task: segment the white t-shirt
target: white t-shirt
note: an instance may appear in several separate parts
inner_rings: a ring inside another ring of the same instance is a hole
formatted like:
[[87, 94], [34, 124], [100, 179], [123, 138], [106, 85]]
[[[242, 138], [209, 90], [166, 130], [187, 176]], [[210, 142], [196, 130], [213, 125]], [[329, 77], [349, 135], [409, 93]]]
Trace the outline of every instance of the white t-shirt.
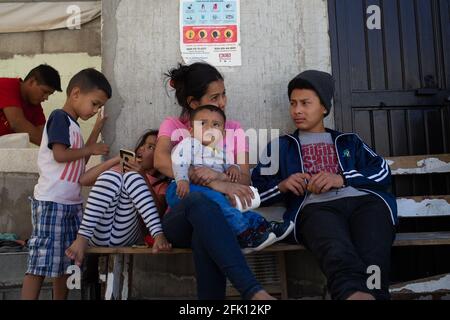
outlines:
[[41, 201], [48, 201], [68, 205], [82, 204], [83, 200], [81, 194], [81, 186], [79, 182], [79, 177], [85, 172], [85, 160], [84, 158], [68, 163], [59, 163], [55, 161], [52, 148], [55, 143], [62, 144], [72, 149], [80, 149], [84, 147], [84, 143], [79, 125], [69, 114], [59, 108], [51, 114], [44, 128], [42, 140], [38, 156], [39, 179], [34, 191], [34, 199]]

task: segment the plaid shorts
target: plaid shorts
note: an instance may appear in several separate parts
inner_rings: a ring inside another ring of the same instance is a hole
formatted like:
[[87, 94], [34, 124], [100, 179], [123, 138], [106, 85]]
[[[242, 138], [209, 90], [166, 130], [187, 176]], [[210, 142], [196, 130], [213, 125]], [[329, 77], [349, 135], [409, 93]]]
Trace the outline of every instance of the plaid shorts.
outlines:
[[29, 251], [28, 268], [26, 273], [32, 275], [49, 277], [51, 278], [63, 276], [66, 272], [67, 268], [72, 264], [71, 260], [65, 255], [65, 250], [72, 244], [75, 239], [81, 222], [82, 214], [82, 204], [76, 205], [65, 205], [57, 203], [30, 199], [32, 203], [32, 215], [33, 233], [28, 243]]

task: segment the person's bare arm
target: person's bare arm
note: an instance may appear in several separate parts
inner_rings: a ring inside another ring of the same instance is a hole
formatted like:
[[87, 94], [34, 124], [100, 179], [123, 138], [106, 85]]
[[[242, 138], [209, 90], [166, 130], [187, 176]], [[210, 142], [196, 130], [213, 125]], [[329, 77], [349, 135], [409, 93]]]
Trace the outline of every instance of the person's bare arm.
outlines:
[[59, 163], [63, 163], [72, 162], [80, 159], [86, 157], [93, 155], [106, 155], [108, 152], [108, 148], [106, 145], [97, 143], [80, 149], [73, 149], [69, 148], [65, 145], [57, 143], [55, 143], [52, 148], [55, 161]]
[[210, 188], [226, 195], [232, 205], [232, 206], [236, 206], [235, 195], [239, 198], [244, 208], [250, 207], [252, 202], [255, 196], [251, 188], [248, 186], [234, 183], [215, 180], [208, 185]]
[[193, 167], [191, 166], [189, 170], [189, 178], [191, 182], [198, 185], [207, 186], [213, 181], [222, 181], [229, 182], [230, 180], [228, 176], [224, 173], [220, 173], [209, 168], [205, 167]]
[[[189, 169], [189, 177], [192, 182], [199, 185], [207, 186], [213, 181], [232, 182], [229, 176], [225, 173], [219, 173], [209, 168], [205, 167], [197, 167]], [[249, 160], [249, 156], [248, 152], [241, 154], [241, 156], [245, 158], [245, 163], [239, 164], [240, 172], [240, 179], [235, 183], [247, 186], [251, 186], [251, 181]], [[238, 160], [240, 159], [238, 156]]]
[[154, 167], [161, 173], [166, 177], [173, 178], [174, 176], [172, 168], [171, 153], [173, 146], [170, 138], [164, 136], [160, 137], [159, 136], [156, 146], [154, 158]]
[[243, 155], [245, 158], [245, 163], [241, 164], [238, 164], [241, 170], [240, 176], [240, 180], [238, 182], [239, 184], [246, 185], [251, 185], [250, 165], [249, 164], [249, 154], [248, 152], [244, 152], [246, 153], [241, 155], [239, 153], [238, 157], [238, 161]]
[[80, 178], [80, 184], [83, 186], [93, 186], [95, 183], [98, 177], [104, 172], [112, 168], [120, 163], [120, 156], [117, 156], [104, 162], [90, 169], [83, 174]]
[[12, 130], [16, 133], [28, 133], [30, 138], [31, 143], [35, 144], [39, 146], [41, 143], [43, 130], [44, 126], [35, 126], [30, 122], [26, 119], [22, 109], [18, 107], [8, 107], [3, 109], [4, 113]]
[[37, 128], [39, 131], [41, 138], [42, 136], [44, 131], [45, 125], [40, 125], [42, 126], [37, 126]]
[[[102, 129], [106, 121], [107, 117], [107, 115], [102, 116], [102, 112], [98, 112], [97, 118], [91, 133], [86, 143], [86, 147], [94, 144], [97, 143], [99, 137]], [[85, 160], [88, 164], [90, 157], [91, 156], [87, 156]]]

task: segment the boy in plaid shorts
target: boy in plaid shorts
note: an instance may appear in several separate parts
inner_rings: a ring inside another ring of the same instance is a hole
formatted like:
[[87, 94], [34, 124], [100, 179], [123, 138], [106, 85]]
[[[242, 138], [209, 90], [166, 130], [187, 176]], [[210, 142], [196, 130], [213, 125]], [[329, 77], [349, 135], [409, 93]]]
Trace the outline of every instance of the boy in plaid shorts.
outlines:
[[38, 157], [38, 164], [40, 177], [34, 191], [34, 199], [32, 199], [32, 215], [33, 231], [29, 243], [29, 253], [28, 268], [23, 282], [22, 293], [22, 299], [31, 300], [38, 299], [43, 280], [47, 277], [53, 278], [53, 299], [58, 300], [66, 299], [68, 294], [66, 269], [73, 263], [65, 255], [65, 251], [75, 239], [79, 228], [82, 215], [82, 207], [81, 186], [78, 179], [84, 173], [85, 165], [91, 155], [106, 155], [109, 150], [108, 146], [102, 143], [96, 143], [105, 120], [102, 114], [98, 117], [88, 141], [84, 144], [79, 125], [77, 119], [87, 120], [95, 115], [111, 96], [112, 92], [111, 86], [103, 74], [93, 69], [85, 69], [74, 76], [69, 83], [67, 90], [67, 99], [63, 108], [55, 110], [50, 116], [45, 126]]

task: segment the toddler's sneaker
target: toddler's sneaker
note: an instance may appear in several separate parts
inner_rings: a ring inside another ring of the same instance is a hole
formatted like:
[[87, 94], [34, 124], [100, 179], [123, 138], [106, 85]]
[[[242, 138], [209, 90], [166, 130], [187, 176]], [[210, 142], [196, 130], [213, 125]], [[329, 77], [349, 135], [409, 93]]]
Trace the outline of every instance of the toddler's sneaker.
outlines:
[[294, 227], [294, 223], [291, 221], [278, 222], [276, 221], [271, 221], [270, 224], [270, 228], [269, 230], [275, 234], [276, 238], [275, 242], [281, 241], [284, 239], [293, 231]]
[[[249, 232], [247, 231], [242, 234], [238, 236], [238, 240], [244, 254], [247, 254], [255, 251], [259, 251], [273, 244], [276, 240], [276, 235], [269, 230], [261, 233], [253, 230]], [[245, 236], [242, 235], [245, 234]]]

